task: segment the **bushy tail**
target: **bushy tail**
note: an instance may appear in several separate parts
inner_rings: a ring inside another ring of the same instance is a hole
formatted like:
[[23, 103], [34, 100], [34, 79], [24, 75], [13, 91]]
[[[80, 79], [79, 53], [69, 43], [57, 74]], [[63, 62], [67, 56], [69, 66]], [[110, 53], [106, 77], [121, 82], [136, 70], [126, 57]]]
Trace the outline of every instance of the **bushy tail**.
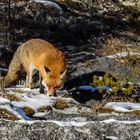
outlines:
[[13, 83], [14, 85], [14, 82], [18, 79], [19, 75], [19, 73], [21, 70], [20, 55], [20, 49], [18, 48], [14, 55], [14, 56], [9, 66], [9, 69], [7, 74], [4, 79], [3, 86], [4, 87], [8, 87], [12, 85]]

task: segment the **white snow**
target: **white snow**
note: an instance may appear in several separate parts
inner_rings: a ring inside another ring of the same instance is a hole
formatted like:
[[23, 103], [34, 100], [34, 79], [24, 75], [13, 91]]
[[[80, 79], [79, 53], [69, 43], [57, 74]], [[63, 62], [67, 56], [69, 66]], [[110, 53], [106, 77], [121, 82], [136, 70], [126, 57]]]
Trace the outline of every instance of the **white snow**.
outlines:
[[[31, 124], [38, 122], [42, 122], [44, 123], [46, 122], [53, 123], [61, 127], [80, 127], [84, 126], [88, 124], [93, 124], [97, 123], [97, 121], [87, 121], [83, 122], [71, 121], [62, 121], [48, 120], [40, 120], [42, 121], [38, 120], [32, 121], [31, 121], [20, 120], [16, 122]], [[140, 124], [140, 120], [128, 121], [123, 121], [123, 120], [121, 121], [114, 119], [111, 118], [106, 120], [100, 121], [98, 121], [98, 123], [103, 123], [107, 124], [112, 123], [129, 124]]]
[[131, 56], [136, 56], [134, 55], [139, 56], [140, 56], [140, 54], [136, 52], [128, 52], [130, 53], [126, 52], [119, 52], [121, 53], [116, 53], [112, 55], [107, 56], [105, 57], [112, 58], [121, 58], [126, 57], [130, 55]]
[[116, 121], [117, 120], [111, 118], [106, 120], [100, 121], [103, 123], [111, 123]]
[[42, 118], [49, 112], [38, 112], [34, 114], [33, 117], [37, 117], [41, 118], [42, 116]]
[[112, 140], [118, 140], [118, 137], [114, 136], [106, 136], [107, 139]]
[[129, 1], [125, 1], [121, 3], [124, 5], [127, 6], [135, 6], [135, 2]]
[[111, 103], [107, 103], [105, 106], [105, 107], [110, 108], [116, 111], [121, 112], [130, 112], [136, 110], [140, 110], [140, 103], [136, 103], [122, 102], [109, 102]]
[[62, 11], [62, 9], [57, 3], [47, 0], [30, 0], [30, 2], [34, 2], [34, 1], [38, 3], [41, 3], [51, 8], [53, 8], [57, 10]]
[[0, 98], [0, 105], [9, 104], [10, 102], [8, 99], [1, 97]]
[[[42, 114], [44, 113], [38, 113], [37, 110], [38, 109], [41, 107], [48, 106], [52, 106], [54, 102], [53, 99], [49, 98], [46, 94], [40, 94], [37, 89], [32, 90], [24, 88], [8, 88], [6, 89], [7, 93], [8, 91], [10, 92], [6, 94], [11, 94], [12, 96], [12, 94], [17, 97], [17, 98], [21, 100], [19, 101], [11, 101], [7, 99], [0, 96], [0, 108], [4, 109], [4, 108], [10, 112], [15, 115], [19, 118], [26, 118], [26, 116], [22, 110], [21, 108], [25, 107], [29, 107], [33, 109], [35, 112], [35, 114], [33, 115], [40, 117], [40, 116], [44, 116], [45, 114], [46, 113]], [[13, 90], [18, 90], [19, 89], [24, 93], [17, 93]], [[27, 89], [27, 93], [26, 91]]]
[[[56, 97], [49, 98], [46, 94], [40, 94], [38, 91], [38, 89], [33, 89], [31, 90], [22, 88], [13, 88], [13, 91], [11, 87], [11, 90], [9, 89], [6, 89], [7, 93], [8, 91], [9, 90], [9, 93], [7, 94], [15, 94], [13, 95], [20, 99], [20, 101], [9, 101], [9, 100], [5, 98], [0, 96], [0, 108], [4, 108], [10, 112], [23, 120], [23, 122], [31, 121], [31, 120], [26, 119], [26, 117], [22, 112], [21, 108], [26, 107], [31, 107], [35, 112], [34, 117], [43, 117], [49, 113], [48, 111], [41, 113], [36, 110], [38, 109], [45, 106], [53, 106]], [[120, 102], [110, 102], [105, 105], [105, 107], [110, 108], [111, 108], [116, 111], [121, 112], [130, 112], [134, 110], [140, 110], [140, 103], [136, 103]], [[93, 121], [89, 121], [91, 122], [85, 121], [86, 122], [80, 121], [80, 122], [73, 120], [75, 121], [66, 121], [68, 122], [50, 120], [50, 121], [47, 122], [53, 122], [58, 125], [61, 126], [65, 126], [69, 127], [74, 126], [82, 126], [89, 123], [96, 123]], [[114, 122], [120, 123], [131, 124], [136, 123], [140, 123], [140, 120], [130, 121], [121, 121], [110, 118], [111, 119], [100, 121], [98, 122], [103, 123], [116, 123]], [[74, 100], [75, 99], [67, 98], [63, 99], [65, 98], [60, 97], [60, 99], [67, 101], [65, 102], [73, 103], [78, 105], [79, 103]], [[19, 89], [24, 91], [20, 93], [14, 92], [14, 89]], [[66, 113], [64, 109], [60, 112]], [[55, 109], [53, 109], [53, 111], [58, 111]], [[73, 107], [68, 107], [71, 109]], [[72, 112], [70, 110], [68, 111]]]
[[54, 121], [51, 120], [46, 122], [51, 122], [56, 124], [61, 127], [71, 127], [73, 126], [80, 127], [85, 125], [89, 122], [83, 122], [69, 121], [65, 122], [61, 121], [56, 121], [52, 120]]
[[0, 71], [8, 71], [8, 69], [0, 67]]
[[111, 118], [106, 120], [100, 121], [102, 123], [108, 123], [106, 124], [111, 123], [118, 123], [127, 124], [131, 124], [140, 123], [140, 120], [129, 121], [127, 120], [128, 121], [121, 120], [121, 121], [114, 119]]
[[41, 94], [37, 95], [27, 94], [21, 94], [23, 95], [19, 94], [21, 95], [18, 94], [18, 95], [21, 99], [21, 100], [20, 102], [16, 101], [12, 101], [11, 103], [12, 105], [17, 107], [22, 108], [26, 106], [30, 107], [36, 111], [37, 109], [43, 106], [52, 106], [53, 104], [53, 100], [52, 100], [46, 95]]

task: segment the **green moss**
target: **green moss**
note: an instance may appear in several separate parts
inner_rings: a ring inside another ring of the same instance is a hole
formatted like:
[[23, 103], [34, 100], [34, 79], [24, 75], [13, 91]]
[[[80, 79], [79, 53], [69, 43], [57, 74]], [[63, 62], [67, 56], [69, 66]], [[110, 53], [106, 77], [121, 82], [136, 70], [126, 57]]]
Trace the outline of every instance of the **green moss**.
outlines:
[[130, 95], [132, 92], [134, 88], [135, 87], [131, 84], [129, 84], [127, 88], [122, 88], [122, 93], [125, 94]]
[[129, 77], [125, 77], [124, 80], [125, 84], [126, 83], [130, 82], [130, 78]]
[[137, 75], [138, 74], [138, 70], [134, 68], [131, 70], [131, 72], [133, 75]]
[[138, 21], [139, 23], [140, 21], [140, 17], [139, 15], [137, 19]]
[[[112, 94], [113, 92], [115, 96], [116, 95], [119, 93], [127, 95], [130, 95], [132, 92], [134, 88], [133, 84], [129, 84], [130, 80], [129, 77], [125, 77], [123, 81], [124, 85], [128, 85], [124, 87], [121, 83], [121, 81], [119, 80], [113, 80], [113, 79], [107, 72], [103, 77], [101, 80], [98, 76], [94, 75], [96, 76], [93, 76], [93, 80], [91, 84], [93, 86], [110, 86], [112, 90], [111, 89]], [[98, 91], [102, 93], [102, 90], [100, 90]], [[103, 94], [103, 98], [104, 97], [106, 97], [106, 93], [105, 96]]]
[[131, 13], [136, 16], [139, 16], [140, 15], [140, 11], [137, 7], [133, 6], [126, 6], [126, 9]]

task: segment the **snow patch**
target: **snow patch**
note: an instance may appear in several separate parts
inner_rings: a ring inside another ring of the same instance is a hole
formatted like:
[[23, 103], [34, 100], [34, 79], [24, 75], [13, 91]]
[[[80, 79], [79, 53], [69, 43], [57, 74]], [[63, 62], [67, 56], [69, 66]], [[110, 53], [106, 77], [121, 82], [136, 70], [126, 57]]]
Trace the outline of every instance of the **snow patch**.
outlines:
[[0, 105], [9, 104], [10, 104], [10, 100], [6, 99], [7, 98], [0, 97]]
[[0, 71], [6, 71], [7, 73], [8, 69], [0, 67]]
[[44, 116], [48, 114], [48, 112], [38, 112], [34, 114], [33, 117], [43, 118]]
[[[12, 94], [17, 97], [20, 101], [11, 101], [3, 97], [0, 97], [0, 108], [8, 110], [10, 112], [15, 115], [19, 118], [26, 122], [27, 120], [30, 121], [21, 110], [24, 107], [28, 107], [32, 108], [35, 112], [34, 117], [44, 117], [48, 113], [47, 111], [42, 113], [38, 112], [37, 110], [42, 107], [49, 106], [53, 107], [55, 99], [57, 97], [53, 97], [51, 98], [44, 94], [40, 94], [38, 90], [39, 89], [31, 89], [33, 90], [23, 88], [13, 88], [13, 92], [11, 87], [11, 90], [6, 89], [6, 91], [10, 93], [12, 96]], [[111, 108], [116, 111], [121, 112], [130, 112], [136, 110], [140, 110], [140, 103], [136, 103], [120, 102], [110, 102], [105, 105], [105, 107], [110, 108]], [[82, 126], [89, 123], [95, 123], [94, 121], [90, 122], [84, 121], [86, 122], [80, 121], [72, 121], [66, 122], [50, 120], [50, 121], [47, 122], [53, 122], [61, 126], [70, 126], [68, 127], [75, 126]], [[113, 119], [110, 119], [106, 120], [100, 121], [100, 123], [115, 123], [113, 122], [122, 123], [130, 124], [135, 123], [140, 123], [140, 120], [132, 121], [120, 121]], [[74, 100], [75, 99], [67, 98], [63, 98], [61, 97], [62, 100], [64, 100], [68, 103], [79, 105], [79, 103]], [[72, 107], [69, 108], [71, 109], [63, 110], [62, 109], [61, 113], [65, 113], [71, 112]], [[18, 90], [19, 89], [22, 91], [21, 93], [15, 92], [16, 89]], [[59, 111], [57, 110], [56, 110], [53, 108], [53, 111]]]
[[106, 136], [107, 139], [112, 140], [118, 140], [118, 137], [114, 136]]
[[130, 121], [126, 120], [128, 121], [121, 121], [114, 119], [111, 118], [106, 120], [100, 121], [102, 123], [108, 123], [106, 124], [112, 123], [116, 123], [129, 124], [135, 124], [140, 123], [140, 120]]
[[[0, 96], [0, 108], [5, 109], [14, 115], [21, 119], [26, 120], [30, 120], [30, 118], [28, 118], [22, 109], [22, 108], [27, 107], [32, 108], [35, 112], [34, 116], [40, 116], [38, 117], [46, 115], [44, 112], [44, 114], [42, 113], [38, 113], [37, 110], [38, 109], [42, 107], [51, 106], [53, 106], [54, 102], [54, 100], [50, 98], [46, 95], [44, 94], [40, 94], [38, 90], [40, 89], [31, 89], [33, 90], [26, 88], [21, 88], [17, 87], [19, 88], [6, 88], [6, 90], [8, 94], [16, 96], [20, 101], [11, 101], [5, 98]], [[22, 93], [18, 93], [18, 90], [22, 91], [20, 92]], [[17, 93], [16, 91], [17, 89]]]
[[127, 6], [135, 6], [135, 2], [132, 2], [126, 1], [121, 3], [124, 5]]
[[[32, 121], [18, 120], [20, 121], [15, 121], [18, 122], [22, 123], [33, 124], [38, 122], [49, 123], [53, 123], [61, 127], [82, 127], [88, 124], [92, 124], [97, 123], [97, 121], [87, 121], [83, 122], [71, 121], [67, 121], [63, 122], [65, 121], [59, 121], [51, 120], [43, 121], [45, 120], [39, 121], [41, 120]], [[140, 120], [130, 121], [121, 121], [114, 119], [106, 119], [108, 120], [98, 121], [99, 124], [100, 123], [106, 123], [104, 124], [114, 123], [129, 124], [140, 124]]]
[[140, 103], [135, 103], [121, 102], [109, 102], [111, 103], [107, 103], [105, 106], [105, 107], [110, 108], [116, 111], [121, 112], [130, 112], [136, 110], [140, 110]]
[[53, 104], [53, 100], [52, 100], [47, 96], [42, 94], [36, 95], [31, 95], [33, 94], [29, 95], [31, 94], [27, 95], [29, 94], [25, 95], [27, 94], [22, 94], [22, 98], [20, 94], [19, 97], [20, 99], [21, 97], [21, 101], [20, 102], [16, 101], [12, 101], [11, 103], [12, 105], [20, 108], [27, 107], [27, 106], [30, 107], [36, 111], [37, 109], [43, 106], [52, 106]]
[[45, 0], [30, 0], [30, 2], [34, 2], [41, 3], [51, 8], [53, 8], [59, 11], [62, 11], [62, 8], [56, 3], [51, 1]]
[[121, 58], [129, 56], [136, 56], [134, 55], [140, 56], [140, 54], [136, 52], [128, 52], [130, 53], [126, 52], [119, 52], [121, 53], [116, 53], [112, 55], [106, 56], [108, 58]]
[[60, 121], [56, 121], [52, 120], [54, 121], [51, 120], [46, 122], [51, 122], [56, 124], [61, 127], [74, 127], [72, 126], [80, 127], [85, 125], [89, 122], [82, 122], [70, 121], [66, 122]]

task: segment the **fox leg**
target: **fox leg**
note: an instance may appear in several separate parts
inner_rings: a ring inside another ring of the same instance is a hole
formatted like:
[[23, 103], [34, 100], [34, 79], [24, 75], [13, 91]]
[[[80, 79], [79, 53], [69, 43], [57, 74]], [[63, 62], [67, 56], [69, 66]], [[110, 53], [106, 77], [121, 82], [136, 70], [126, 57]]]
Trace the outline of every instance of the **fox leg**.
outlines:
[[25, 87], [28, 87], [29, 89], [29, 74], [27, 72], [26, 77]]
[[31, 75], [28, 73], [27, 72], [26, 79], [26, 87], [31, 88], [33, 88], [32, 79]]
[[26, 87], [31, 88], [33, 88], [33, 84], [32, 80], [33, 74], [33, 68], [31, 67], [30, 66], [28, 70], [26, 70]]

